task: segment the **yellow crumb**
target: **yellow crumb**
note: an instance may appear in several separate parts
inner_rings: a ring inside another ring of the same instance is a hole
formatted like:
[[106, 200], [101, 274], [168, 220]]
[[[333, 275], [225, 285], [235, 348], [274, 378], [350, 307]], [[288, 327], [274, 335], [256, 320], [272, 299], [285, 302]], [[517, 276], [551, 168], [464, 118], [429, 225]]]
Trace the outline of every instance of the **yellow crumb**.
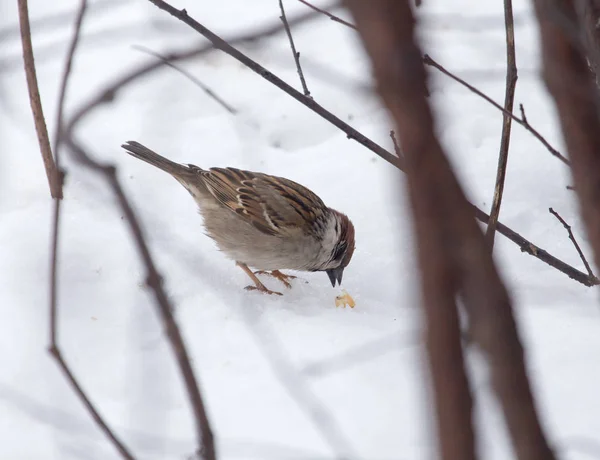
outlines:
[[345, 308], [347, 304], [350, 308], [355, 308], [355, 302], [353, 298], [345, 291], [347, 290], [342, 290], [342, 294], [338, 295], [335, 299], [335, 303], [336, 307], [337, 307], [341, 306]]

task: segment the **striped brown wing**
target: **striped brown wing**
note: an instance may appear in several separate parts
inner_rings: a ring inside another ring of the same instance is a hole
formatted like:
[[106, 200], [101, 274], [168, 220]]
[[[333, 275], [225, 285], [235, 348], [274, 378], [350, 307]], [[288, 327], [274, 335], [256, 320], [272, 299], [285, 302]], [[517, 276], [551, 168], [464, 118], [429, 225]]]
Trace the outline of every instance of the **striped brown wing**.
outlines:
[[284, 236], [294, 229], [301, 229], [305, 231], [322, 219], [327, 212], [326, 206], [318, 196], [304, 186], [284, 178], [230, 168], [213, 168], [202, 172], [202, 177], [209, 191], [220, 203], [251, 223], [254, 227], [267, 234]]

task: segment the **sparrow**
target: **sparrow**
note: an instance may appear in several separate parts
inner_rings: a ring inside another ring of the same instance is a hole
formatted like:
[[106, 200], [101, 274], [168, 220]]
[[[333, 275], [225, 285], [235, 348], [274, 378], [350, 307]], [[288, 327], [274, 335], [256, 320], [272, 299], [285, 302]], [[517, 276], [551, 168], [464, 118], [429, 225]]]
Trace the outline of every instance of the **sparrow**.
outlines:
[[[269, 294], [282, 294], [266, 288], [256, 275], [263, 274], [273, 276], [290, 289], [289, 279], [296, 277], [284, 274], [280, 270], [289, 270], [315, 272], [323, 271], [327, 274], [332, 285], [341, 284], [344, 270], [350, 262], [355, 248], [355, 232], [353, 224], [345, 214], [326, 206], [318, 196], [307, 188], [286, 178], [232, 168], [211, 168], [207, 170], [191, 164], [178, 164], [164, 157], [135, 141], [129, 141], [121, 146], [132, 156], [148, 163], [170, 174], [189, 192], [195, 201], [203, 218], [206, 232], [215, 242], [218, 248], [250, 277], [254, 284], [245, 288]], [[249, 267], [258, 270], [253, 272]]]

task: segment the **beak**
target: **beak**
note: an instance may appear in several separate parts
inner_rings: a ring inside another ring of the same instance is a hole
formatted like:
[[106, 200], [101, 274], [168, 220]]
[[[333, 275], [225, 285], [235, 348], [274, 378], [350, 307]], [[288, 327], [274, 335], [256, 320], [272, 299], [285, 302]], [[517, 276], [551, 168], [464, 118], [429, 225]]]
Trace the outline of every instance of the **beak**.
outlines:
[[341, 285], [344, 268], [345, 267], [338, 267], [338, 268], [327, 270], [326, 271], [327, 274], [333, 287], [335, 287], [337, 281], [338, 284]]

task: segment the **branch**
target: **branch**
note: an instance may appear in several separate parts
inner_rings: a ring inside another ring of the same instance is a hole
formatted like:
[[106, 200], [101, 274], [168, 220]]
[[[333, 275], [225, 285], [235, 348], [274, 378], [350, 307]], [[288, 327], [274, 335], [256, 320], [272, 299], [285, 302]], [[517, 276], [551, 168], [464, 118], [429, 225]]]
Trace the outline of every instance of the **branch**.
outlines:
[[[575, 188], [579, 201], [590, 244], [593, 250], [596, 264], [600, 264], [600, 196], [597, 191], [600, 180], [600, 119], [598, 99], [598, 88], [587, 67], [587, 63], [579, 48], [554, 19], [556, 8], [549, 6], [544, 0], [536, 0], [534, 3], [540, 26], [544, 78], [547, 87], [555, 102], [563, 134], [572, 162], [572, 170]], [[565, 17], [565, 21], [576, 23], [576, 14], [571, 0], [558, 2], [561, 7], [560, 13]]]
[[[486, 232], [486, 240], [491, 250], [493, 250], [495, 234], [501, 205], [505, 181], [509, 149], [512, 121], [509, 116], [504, 115], [496, 181], [492, 207], [490, 213], [490, 218]], [[514, 30], [514, 24], [512, 4], [512, 0], [504, 0], [504, 7], [507, 53], [507, 68], [504, 111], [512, 113], [513, 108], [515, 89], [518, 76], [517, 75]]]
[[142, 229], [134, 210], [124, 192], [113, 165], [100, 163], [96, 161], [77, 143], [72, 139], [71, 132], [67, 131], [65, 142], [69, 147], [75, 161], [87, 167], [104, 178], [112, 189], [131, 232], [134, 243], [146, 270], [146, 285], [153, 291], [158, 313], [161, 319], [184, 381], [193, 412], [196, 424], [196, 434], [199, 447], [198, 452], [202, 459], [211, 460], [216, 460], [214, 441], [212, 432], [197, 380], [195, 376], [185, 344], [173, 314], [174, 309], [164, 290], [162, 280], [151, 255]]
[[61, 179], [53, 157], [43, 111], [37, 80], [31, 37], [27, 0], [18, 0], [18, 6], [23, 56], [25, 70], [28, 88], [30, 103], [33, 116], [40, 149], [52, 198], [62, 199], [62, 188]]
[[571, 162], [556, 149], [534, 128], [530, 125], [526, 119], [522, 119], [516, 116], [511, 112], [507, 111], [501, 106], [488, 96], [464, 80], [451, 73], [440, 64], [432, 59], [429, 55], [425, 54], [423, 59], [425, 64], [435, 68], [464, 86], [468, 89], [488, 102], [494, 107], [501, 111], [505, 115], [523, 127], [542, 143], [551, 154], [560, 160], [566, 165], [570, 166]]
[[281, 15], [280, 19], [281, 19], [284, 25], [285, 30], [289, 40], [290, 46], [292, 51], [296, 66], [303, 90], [304, 96], [311, 97], [310, 92], [307, 87], [305, 79], [300, 63], [300, 53], [296, 51], [295, 45], [293, 39], [289, 25], [286, 17], [285, 10], [283, 4], [283, 0], [279, 0]]
[[[544, 262], [554, 268], [565, 274], [570, 278], [588, 287], [599, 285], [600, 281], [596, 276], [590, 276], [584, 273], [550, 254], [539, 246], [535, 245], [513, 230], [500, 222], [497, 223], [497, 231], [519, 246], [520, 250]], [[475, 206], [471, 205], [476, 219], [487, 225], [490, 216]]]
[[160, 60], [167, 66], [172, 68], [177, 71], [203, 90], [206, 94], [214, 100], [232, 115], [236, 115], [238, 111], [230, 105], [214, 92], [213, 90], [203, 83], [193, 75], [170, 61], [167, 57], [142, 46], [136, 45], [131, 46], [137, 50], [153, 56]]
[[[548, 150], [552, 155], [556, 157], [564, 163], [568, 165], [570, 164], [569, 160], [564, 157], [560, 152], [550, 145], [548, 141], [535, 129], [525, 120], [520, 119], [512, 114], [512, 112], [506, 110], [492, 99], [484, 93], [449, 71], [434, 60], [427, 53], [422, 57], [425, 64], [434, 68], [458, 82], [488, 102], [493, 106], [504, 113], [505, 116], [509, 117], [522, 126], [538, 139]], [[311, 4], [307, 1], [303, 0], [297, 0], [314, 10], [325, 15], [334, 21], [356, 30], [356, 25], [343, 20], [336, 16]]]
[[[55, 360], [75, 393], [80, 399], [91, 416], [100, 429], [113, 445], [123, 458], [130, 460], [135, 459], [129, 450], [117, 436], [104, 420], [95, 406], [80, 384], [62, 355], [58, 344], [57, 319], [58, 261], [59, 230], [61, 203], [61, 199], [55, 196], [54, 201], [52, 228], [52, 242], [51, 253], [49, 314], [50, 344], [48, 350]], [[82, 23], [87, 7], [87, 0], [81, 0], [75, 23], [75, 27], [68, 53], [59, 93], [58, 107], [54, 150], [56, 157], [56, 165], [59, 176], [60, 188], [62, 193], [63, 172], [59, 169], [59, 152], [61, 141], [60, 129], [62, 122], [65, 96], [74, 54], [78, 44]]]
[[297, 0], [300, 2], [312, 9], [312, 10], [329, 17], [330, 20], [334, 21], [356, 30], [356, 28], [353, 24], [346, 21], [334, 15], [323, 9], [321, 9], [304, 0]]
[[549, 212], [555, 216], [568, 232], [569, 238], [572, 242], [580, 257], [590, 277], [595, 276], [584, 254], [575, 238], [571, 227], [553, 208], [549, 208]]
[[476, 457], [471, 417], [471, 401], [461, 353], [461, 338], [455, 298], [460, 293], [468, 315], [470, 335], [484, 352], [489, 363], [492, 384], [501, 406], [516, 455], [521, 460], [552, 460], [554, 456], [542, 431], [525, 367], [523, 353], [507, 291], [499, 277], [490, 252], [473, 216], [470, 206], [435, 135], [434, 120], [426, 98], [425, 70], [419, 49], [414, 40], [414, 20], [408, 0], [348, 0], [347, 5], [352, 12], [367, 52], [370, 57], [381, 97], [396, 123], [409, 170], [407, 177], [418, 247], [418, 257], [421, 270], [421, 296], [428, 330], [426, 335], [429, 361], [435, 395], [442, 459], [472, 459]]
[[370, 60], [380, 96], [395, 122], [397, 132], [402, 142], [408, 171], [407, 180], [417, 244], [417, 255], [420, 269], [422, 308], [425, 318], [425, 340], [435, 408], [440, 453], [438, 457], [448, 460], [472, 460], [476, 459], [472, 414], [472, 399], [464, 362], [456, 297], [460, 286], [457, 279], [458, 266], [452, 255], [451, 247], [458, 247], [462, 244], [452, 226], [451, 220], [456, 220], [455, 210], [462, 199], [464, 221], [471, 219], [473, 228], [477, 227], [462, 193], [455, 182], [448, 164], [435, 137], [432, 117], [426, 99], [425, 71], [420, 59], [420, 52], [413, 40], [415, 22], [407, 0], [371, 0], [368, 4], [361, 0], [349, 0], [345, 1], [354, 18], [358, 31]]

